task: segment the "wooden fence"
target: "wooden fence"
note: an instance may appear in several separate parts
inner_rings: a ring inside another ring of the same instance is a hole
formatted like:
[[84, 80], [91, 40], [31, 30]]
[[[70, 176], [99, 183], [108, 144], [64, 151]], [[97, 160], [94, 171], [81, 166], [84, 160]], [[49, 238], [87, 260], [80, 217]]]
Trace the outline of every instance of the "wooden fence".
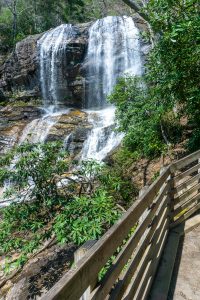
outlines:
[[[67, 273], [60, 280], [42, 299], [73, 300], [79, 299], [90, 286], [90, 299], [94, 300], [114, 299], [112, 300], [125, 299], [147, 299], [170, 228], [177, 225], [185, 220], [200, 208], [200, 203], [198, 202], [200, 198], [200, 150], [176, 162], [167, 167], [160, 176], [149, 188], [130, 208], [117, 223], [108, 230], [105, 235], [92, 246], [81, 260]], [[103, 278], [99, 282], [98, 277], [99, 273], [113, 256], [115, 257], [109, 266]]]

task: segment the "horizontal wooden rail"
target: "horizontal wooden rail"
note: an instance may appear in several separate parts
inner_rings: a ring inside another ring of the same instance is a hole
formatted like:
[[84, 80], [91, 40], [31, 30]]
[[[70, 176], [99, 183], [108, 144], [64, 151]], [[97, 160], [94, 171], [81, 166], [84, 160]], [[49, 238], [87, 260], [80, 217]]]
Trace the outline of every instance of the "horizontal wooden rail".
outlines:
[[200, 168], [200, 164], [197, 164], [195, 165], [189, 169], [182, 173], [176, 176], [174, 179], [175, 184], [177, 184], [183, 179], [187, 180], [189, 178], [186, 176], [189, 176], [193, 173], [199, 170]]
[[181, 169], [182, 168], [183, 168], [188, 165], [197, 160], [200, 158], [200, 150], [197, 151], [179, 160], [178, 161], [171, 164], [171, 171], [174, 172]]
[[173, 193], [176, 194], [187, 189], [189, 185], [190, 187], [191, 185], [191, 184], [200, 179], [200, 173], [198, 173], [198, 174], [192, 177], [183, 183], [182, 183], [174, 188]]
[[[138, 198], [135, 202], [119, 221], [106, 232], [74, 267], [60, 279], [60, 281], [41, 299], [56, 300], [78, 300], [90, 286], [91, 290], [90, 299], [94, 300], [111, 299], [109, 300], [132, 299], [146, 299], [150, 290], [168, 234], [170, 228], [182, 222], [200, 208], [200, 181], [200, 150], [170, 165], [149, 188], [143, 195]], [[114, 255], [115, 259], [110, 264], [110, 265], [101, 281], [97, 281], [99, 273]], [[132, 232], [134, 227], [136, 227], [134, 233]], [[94, 282], [98, 283], [94, 287]]]

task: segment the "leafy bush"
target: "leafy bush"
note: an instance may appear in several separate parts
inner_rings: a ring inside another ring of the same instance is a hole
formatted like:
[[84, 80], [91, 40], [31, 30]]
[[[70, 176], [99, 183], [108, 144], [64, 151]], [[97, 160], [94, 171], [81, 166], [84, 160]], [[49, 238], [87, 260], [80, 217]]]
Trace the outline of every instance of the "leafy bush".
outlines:
[[66, 206], [63, 209], [62, 213], [56, 217], [54, 227], [54, 231], [57, 237], [59, 242], [73, 242], [79, 245], [90, 239], [97, 239], [119, 218], [120, 214], [116, 208], [114, 204], [113, 198], [104, 190], [99, 190], [93, 194], [93, 196], [89, 198], [85, 196], [77, 197]]
[[62, 150], [62, 143], [55, 142], [57, 143], [37, 144], [25, 144], [18, 147], [0, 159], [0, 184], [4, 184], [5, 181], [11, 181], [11, 191], [7, 190], [6, 195], [8, 197], [10, 192], [11, 194], [15, 193], [15, 198], [19, 198], [21, 202], [29, 199], [37, 201], [53, 201], [57, 199], [58, 195], [57, 180], [57, 176], [61, 175], [68, 167], [65, 160], [68, 155]]
[[159, 154], [166, 149], [165, 141], [163, 140], [161, 128], [161, 120], [164, 113], [163, 105], [153, 101], [149, 90], [144, 87], [144, 82], [139, 78], [124, 77], [124, 78], [119, 79], [118, 83], [109, 98], [110, 102], [115, 104], [117, 109], [116, 112], [117, 119], [119, 120], [119, 130], [126, 133], [124, 144], [129, 150], [133, 152], [137, 151], [140, 155], [144, 155], [148, 157], [152, 157]]
[[200, 130], [199, 128], [195, 128], [197, 129], [193, 130], [192, 136], [190, 138], [187, 144], [187, 147], [190, 152], [196, 151], [200, 149]]
[[[148, 60], [146, 77], [148, 82], [149, 89], [154, 92], [155, 97], [161, 100], [165, 109], [170, 106], [180, 108], [179, 112], [180, 116], [185, 116], [198, 130], [200, 122], [200, 111], [199, 74], [200, 62], [199, 58], [200, 44], [200, 33], [199, 4], [197, 0], [159, 1], [152, 0], [148, 2], [146, 9], [153, 29], [157, 37], [156, 45], [150, 53]], [[191, 137], [193, 141], [197, 135], [196, 129]], [[191, 143], [189, 143], [190, 147], [191, 149]]]
[[[15, 149], [0, 159], [0, 182], [2, 186], [8, 178], [11, 182], [10, 187], [5, 193], [5, 197], [10, 197], [11, 205], [0, 210], [0, 255], [7, 255], [7, 260], [5, 267], [6, 272], [14, 268], [22, 266], [27, 260], [31, 253], [35, 252], [43, 243], [44, 241], [53, 237], [59, 242], [72, 242], [78, 245], [90, 239], [98, 239], [121, 215], [112, 196], [108, 192], [106, 188], [102, 188], [100, 179], [103, 166], [94, 161], [83, 161], [80, 166], [76, 166], [76, 162], [69, 162], [68, 153], [63, 150], [62, 143], [53, 142], [45, 144], [24, 144]], [[12, 260], [12, 254], [17, 253], [17, 259]]]
[[115, 163], [111, 166], [105, 166], [101, 173], [99, 180], [100, 180], [102, 186], [105, 188], [109, 195], [111, 195], [114, 199], [115, 203], [120, 204], [123, 208], [127, 208], [131, 205], [138, 195], [138, 190], [134, 184], [132, 182], [132, 176], [127, 175], [127, 170], [123, 170], [123, 165], [115, 161]]

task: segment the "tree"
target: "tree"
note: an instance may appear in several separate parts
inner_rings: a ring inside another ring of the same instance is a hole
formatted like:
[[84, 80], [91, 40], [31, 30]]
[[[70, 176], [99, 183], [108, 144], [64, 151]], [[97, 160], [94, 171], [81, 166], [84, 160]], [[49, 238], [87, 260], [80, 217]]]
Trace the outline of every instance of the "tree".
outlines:
[[5, 2], [7, 7], [8, 7], [12, 14], [13, 20], [12, 31], [12, 35], [13, 43], [15, 42], [17, 33], [17, 16], [18, 18], [17, 13], [17, 0], [11, 0], [13, 1], [6, 0]]
[[10, 47], [15, 45], [15, 43], [23, 38], [27, 35], [31, 34], [40, 33], [50, 29], [51, 27], [55, 27], [63, 23], [75, 22], [84, 21], [85, 18], [84, 7], [85, 4], [83, 0], [58, 0], [60, 1], [53, 0], [49, 0], [45, 1], [41, 0], [0, 0], [0, 38], [2, 43], [4, 47], [8, 49]]

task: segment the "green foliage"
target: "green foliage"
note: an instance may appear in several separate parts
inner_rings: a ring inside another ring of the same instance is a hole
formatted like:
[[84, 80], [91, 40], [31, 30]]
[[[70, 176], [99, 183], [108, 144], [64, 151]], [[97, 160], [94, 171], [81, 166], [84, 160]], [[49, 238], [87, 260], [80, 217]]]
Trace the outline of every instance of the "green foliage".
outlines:
[[149, 89], [144, 86], [144, 82], [142, 82], [140, 78], [125, 77], [120, 79], [109, 99], [111, 103], [115, 103], [117, 108], [116, 113], [117, 118], [119, 121], [119, 130], [127, 133], [125, 135], [124, 144], [129, 150], [133, 152], [137, 151], [141, 155], [151, 157], [159, 154], [166, 149], [162, 136], [161, 129], [161, 121], [165, 112], [162, 103], [154, 102]]
[[11, 187], [7, 189], [4, 196], [16, 201], [12, 203], [1, 211], [0, 234], [0, 255], [9, 255], [14, 251], [19, 253], [19, 258], [13, 263], [8, 260], [6, 268], [10, 265], [10, 268], [17, 267], [25, 262], [28, 258], [28, 254], [34, 252], [44, 240], [51, 236], [51, 229], [48, 225], [54, 218], [59, 207], [68, 200], [58, 194], [58, 186], [55, 177], [61, 175], [68, 167], [65, 160], [68, 154], [63, 152], [61, 143], [49, 143], [47, 144], [25, 144], [20, 146], [1, 158], [0, 163], [0, 182], [2, 186], [8, 179], [11, 183]]
[[192, 135], [187, 144], [187, 147], [190, 152], [199, 150], [200, 148], [200, 130], [199, 128], [195, 128], [197, 129], [194, 129]]
[[54, 226], [54, 231], [57, 237], [60, 242], [73, 242], [79, 245], [90, 239], [97, 239], [119, 218], [120, 214], [116, 209], [112, 197], [104, 190], [99, 190], [90, 197], [89, 198], [85, 196], [75, 198], [74, 200], [70, 202], [56, 218]]
[[12, 21], [12, 15], [8, 8], [3, 8], [5, 7], [1, 8], [0, 9], [0, 49], [5, 50], [3, 51], [7, 50], [7, 48], [12, 46], [12, 38], [11, 40], [12, 32], [12, 25], [11, 27]]
[[[186, 116], [190, 122], [198, 129], [200, 122], [200, 108], [199, 103], [200, 99], [199, 86], [199, 73], [200, 63], [199, 59], [200, 47], [200, 34], [199, 1], [195, 0], [174, 0], [170, 1], [158, 0], [160, 1], [150, 0], [147, 6], [147, 10], [150, 17], [152, 27], [159, 37], [155, 46], [149, 57], [147, 79], [155, 93], [155, 97], [162, 99], [165, 108], [170, 104], [178, 109], [180, 116]], [[191, 138], [194, 141], [198, 142], [198, 136], [195, 130]]]
[[28, 35], [33, 34], [40, 33], [50, 29], [52, 27], [58, 26], [62, 23], [75, 22], [84, 20], [84, 0], [61, 0], [57, 1], [53, 0], [44, 1], [40, 0], [13, 0], [0, 3], [0, 35], [1, 49], [6, 51], [11, 47], [15, 45], [16, 42], [24, 38]]
[[[94, 161], [84, 161], [77, 167], [75, 162], [70, 163], [68, 155], [63, 149], [62, 143], [53, 142], [45, 144], [25, 144], [20, 146], [8, 153], [0, 159], [0, 183], [3, 187], [4, 182], [9, 179], [11, 183], [4, 196], [10, 198], [6, 201], [12, 201], [10, 205], [0, 211], [0, 255], [6, 255], [7, 259], [4, 270], [7, 272], [14, 268], [22, 266], [27, 260], [32, 252], [33, 254], [44, 242], [54, 235], [58, 242], [72, 242], [79, 245], [90, 239], [98, 239], [121, 215], [111, 194], [104, 184], [102, 186], [101, 179], [104, 166]], [[15, 252], [18, 258], [13, 261], [12, 256]], [[68, 180], [67, 184], [62, 183], [63, 179]]]
[[[38, 144], [25, 144], [18, 147], [0, 159], [0, 166], [2, 167], [0, 170], [0, 184], [4, 184], [5, 181], [12, 181], [12, 193], [15, 192], [15, 197], [22, 200], [33, 199], [37, 201], [46, 201], [50, 198], [52, 202], [58, 197], [58, 193], [56, 183], [56, 177], [62, 174], [66, 170], [67, 166], [65, 160], [68, 154], [64, 152], [62, 148], [62, 143], [56, 143]], [[25, 190], [27, 191], [22, 194], [21, 192]], [[10, 165], [14, 163], [14, 168]]]
[[138, 190], [134, 185], [131, 180], [132, 176], [129, 176], [123, 169], [124, 165], [120, 162], [116, 160], [115, 159], [115, 163], [110, 166], [105, 166], [100, 175], [99, 179], [102, 185], [110, 195], [114, 198], [116, 203], [122, 205], [123, 208], [128, 208], [136, 198], [138, 194]]
[[[148, 57], [146, 68], [146, 72], [142, 79], [127, 77], [120, 79], [113, 93], [110, 97], [110, 101], [116, 104], [117, 108], [117, 117], [119, 121], [119, 130], [126, 133], [124, 144], [132, 152], [136, 151], [147, 157], [154, 157], [167, 150], [171, 144], [179, 142], [183, 129], [180, 125], [180, 117], [186, 117], [191, 124], [198, 129], [200, 122], [199, 74], [200, 64], [199, 56], [200, 50], [200, 30], [199, 5], [197, 0], [174, 0], [170, 1], [160, 0], [149, 0], [145, 11], [149, 18], [153, 30], [155, 34], [154, 38], [155, 44]], [[190, 150], [194, 150], [199, 137], [196, 129], [192, 136], [189, 144]]]

